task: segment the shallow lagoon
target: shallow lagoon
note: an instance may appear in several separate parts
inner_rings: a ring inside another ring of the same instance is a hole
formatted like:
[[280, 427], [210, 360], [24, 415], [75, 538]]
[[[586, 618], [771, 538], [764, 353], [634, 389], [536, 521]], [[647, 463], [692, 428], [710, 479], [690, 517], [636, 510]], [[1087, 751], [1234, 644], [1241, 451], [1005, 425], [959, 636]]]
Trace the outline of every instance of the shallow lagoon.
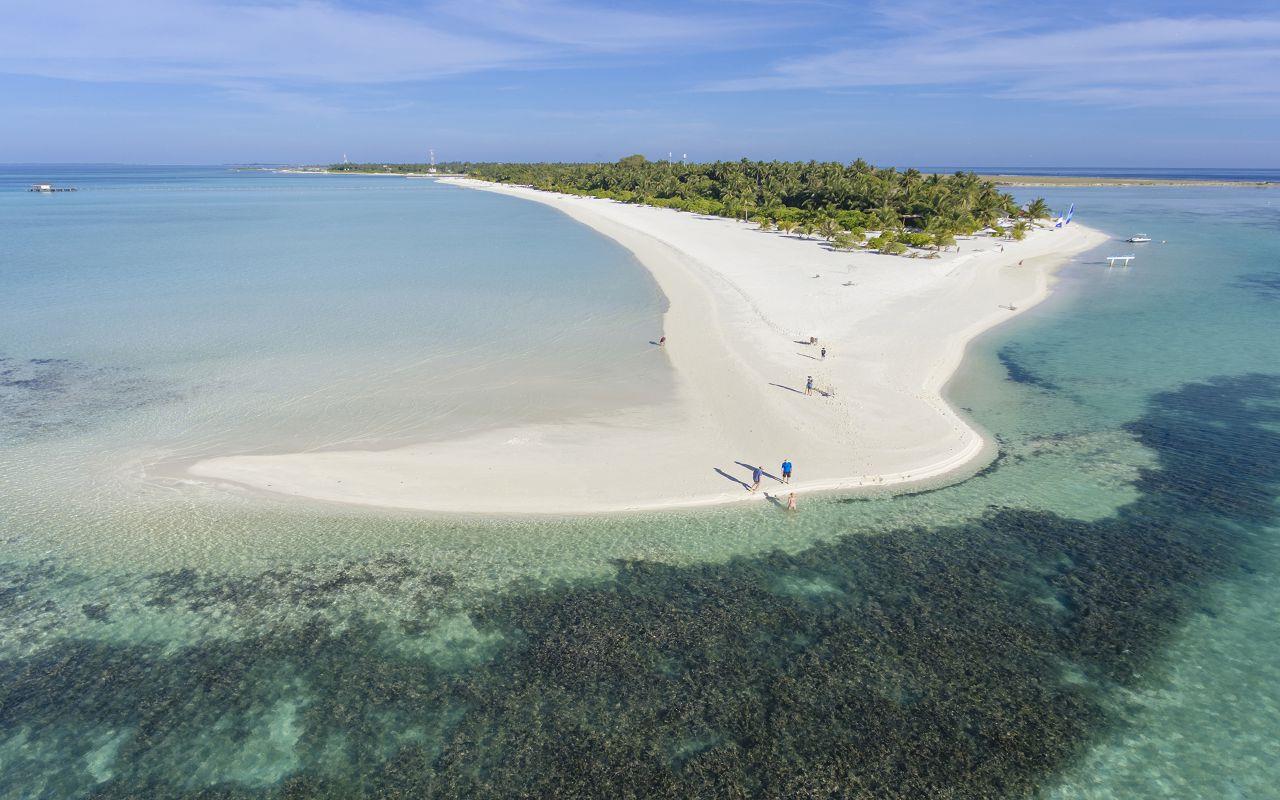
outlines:
[[[519, 521], [441, 520], [253, 500], [215, 493], [194, 497], [116, 473], [109, 447], [159, 419], [180, 428], [193, 396], [165, 387], [182, 357], [155, 366], [141, 356], [118, 374], [82, 357], [74, 368], [31, 363], [31, 358], [65, 358], [60, 312], [33, 304], [6, 334], [9, 380], [62, 385], [49, 428], [0, 449], [8, 491], [0, 515], [8, 562], [1, 573], [0, 796], [394, 796], [731, 794], [734, 790], [779, 797], [815, 790], [869, 796], [1015, 796], [1041, 790], [1051, 797], [1263, 796], [1279, 781], [1274, 750], [1280, 723], [1274, 583], [1280, 383], [1280, 350], [1270, 335], [1280, 304], [1268, 287], [1280, 238], [1273, 193], [1240, 189], [1073, 190], [1083, 221], [1122, 235], [1143, 229], [1170, 243], [1148, 247], [1130, 271], [1109, 271], [1089, 256], [1068, 268], [1052, 301], [981, 340], [951, 392], [1003, 445], [998, 463], [959, 486], [893, 498], [812, 498], [794, 518], [767, 506], [618, 518]], [[637, 322], [602, 348], [626, 352], [628, 335], [645, 334], [661, 303], [620, 257], [605, 288]], [[368, 202], [340, 183], [296, 190], [288, 178], [219, 175], [206, 180], [273, 194], [300, 191], [319, 205]], [[538, 221], [520, 240], [552, 253], [561, 231]], [[402, 181], [372, 202], [415, 204], [420, 187]], [[0, 405], [10, 426], [28, 384], [18, 384]], [[107, 329], [81, 339], [111, 350]], [[190, 372], [219, 378], [210, 358]], [[47, 468], [54, 438], [65, 461]], [[623, 380], [613, 401], [634, 402]], [[141, 398], [136, 408], [99, 398]]]

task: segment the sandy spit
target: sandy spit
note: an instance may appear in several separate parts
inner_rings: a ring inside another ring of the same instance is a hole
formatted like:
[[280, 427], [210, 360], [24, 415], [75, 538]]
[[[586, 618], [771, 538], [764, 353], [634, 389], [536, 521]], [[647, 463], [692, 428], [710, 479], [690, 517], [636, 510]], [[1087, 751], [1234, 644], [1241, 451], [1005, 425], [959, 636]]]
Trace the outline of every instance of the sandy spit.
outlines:
[[[549, 205], [627, 247], [645, 265], [670, 302], [660, 331], [668, 340], [653, 356], [669, 359], [677, 379], [675, 396], [661, 406], [606, 410], [593, 417], [525, 427], [500, 428], [461, 438], [378, 451], [358, 450], [215, 457], [190, 463], [186, 477], [197, 482], [323, 501], [435, 512], [565, 514], [619, 512], [725, 503], [820, 490], [853, 490], [924, 481], [975, 467], [989, 444], [941, 396], [972, 338], [1044, 299], [1054, 270], [1072, 256], [1102, 243], [1108, 237], [1082, 225], [1036, 231], [1019, 243], [983, 238], [962, 241], [960, 249], [933, 260], [832, 251], [819, 241], [761, 230], [737, 221], [462, 179], [445, 179], [457, 187], [497, 192]], [[767, 472], [759, 493], [748, 492], [753, 464]], [[795, 477], [788, 487], [778, 480], [783, 459], [794, 461]], [[808, 375], [822, 392], [804, 394]], [[820, 346], [801, 344], [817, 335]]]

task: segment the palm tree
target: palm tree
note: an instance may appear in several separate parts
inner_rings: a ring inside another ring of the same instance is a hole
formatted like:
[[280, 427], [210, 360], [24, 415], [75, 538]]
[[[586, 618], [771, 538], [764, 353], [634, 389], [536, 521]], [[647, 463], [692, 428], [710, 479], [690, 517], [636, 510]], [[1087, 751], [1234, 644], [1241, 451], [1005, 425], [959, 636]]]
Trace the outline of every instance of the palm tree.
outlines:
[[792, 234], [798, 227], [796, 222], [788, 219], [778, 220], [776, 226], [777, 230], [785, 234]]
[[1026, 208], [1026, 216], [1033, 221], [1040, 219], [1048, 219], [1050, 215], [1049, 207], [1043, 198], [1037, 198], [1028, 204]]
[[954, 235], [949, 231], [943, 230], [933, 234], [935, 251], [957, 245], [957, 241]]
[[841, 231], [833, 237], [831, 241], [834, 248], [840, 250], [853, 250], [862, 244], [862, 237], [851, 232], [847, 231]]
[[[886, 231], [900, 231], [906, 224], [934, 235], [944, 226], [948, 233], [971, 232], [1011, 215], [1034, 221], [1049, 215], [1043, 201], [1034, 201], [1024, 210], [1016, 208], [1011, 197], [970, 171], [948, 175], [925, 175], [916, 170], [879, 169], [861, 160], [846, 165], [832, 162], [755, 162], [744, 160], [696, 164], [657, 162], [628, 158], [622, 163], [588, 164], [467, 164], [462, 169], [472, 176], [575, 194], [608, 197], [631, 202], [655, 202], [707, 213], [744, 219], [765, 214], [772, 219], [804, 220], [810, 226], [801, 228], [809, 237], [820, 228], [824, 217], [833, 217], [843, 227], [863, 226]], [[823, 229], [829, 239], [832, 230]]]
[[894, 231], [898, 230], [902, 227], [902, 223], [901, 219], [894, 209], [890, 207], [881, 207], [875, 211], [874, 216], [877, 227], [883, 231]]
[[834, 239], [844, 229], [833, 219], [828, 217], [821, 220], [816, 227], [817, 232], [824, 238], [830, 240]]

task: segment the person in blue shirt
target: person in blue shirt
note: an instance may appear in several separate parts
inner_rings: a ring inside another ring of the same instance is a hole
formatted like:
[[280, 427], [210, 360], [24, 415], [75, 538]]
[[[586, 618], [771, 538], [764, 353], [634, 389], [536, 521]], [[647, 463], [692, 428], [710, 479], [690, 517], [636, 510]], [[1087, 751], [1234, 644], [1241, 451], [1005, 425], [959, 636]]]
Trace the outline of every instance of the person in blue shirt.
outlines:
[[753, 469], [752, 477], [753, 479], [753, 484], [750, 490], [752, 492], [757, 491], [760, 487], [763, 475], [763, 469], [760, 465]]
[[783, 461], [781, 466], [783, 482], [789, 484], [792, 472], [792, 463], [789, 459]]
[[805, 393], [807, 395], [811, 395], [814, 388], [814, 384], [812, 376], [807, 377]]

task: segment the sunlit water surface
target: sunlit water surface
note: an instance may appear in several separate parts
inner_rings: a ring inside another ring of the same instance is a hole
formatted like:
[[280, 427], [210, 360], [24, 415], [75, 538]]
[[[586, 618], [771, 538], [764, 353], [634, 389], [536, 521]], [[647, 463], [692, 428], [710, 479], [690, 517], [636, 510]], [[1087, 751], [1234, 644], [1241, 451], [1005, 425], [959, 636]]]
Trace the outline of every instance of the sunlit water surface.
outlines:
[[[1077, 189], [1048, 192], [1052, 206], [1076, 202], [1080, 220], [1119, 236], [1146, 230], [1162, 244], [1111, 244], [1068, 265], [1051, 301], [977, 342], [950, 394], [1002, 443], [1000, 460], [975, 478], [948, 488], [886, 498], [808, 498], [792, 517], [769, 505], [628, 517], [524, 520], [442, 519], [278, 502], [143, 480], [144, 465], [189, 454], [387, 444], [520, 421], [663, 401], [670, 377], [651, 345], [663, 298], [624, 250], [538, 205], [406, 179], [270, 175], [219, 170], [87, 168], [51, 175], [10, 168], [0, 179], [0, 533], [5, 543], [0, 588], [0, 797], [176, 796], [214, 788], [222, 796], [600, 794], [789, 796], [832, 788], [863, 796], [1016, 795], [1041, 791], [1048, 797], [1273, 797], [1280, 782], [1280, 701], [1276, 493], [1280, 456], [1280, 352], [1280, 195], [1255, 189]], [[82, 186], [75, 195], [33, 196], [18, 189], [42, 177]], [[1098, 257], [1140, 248], [1130, 270], [1108, 270]]]

